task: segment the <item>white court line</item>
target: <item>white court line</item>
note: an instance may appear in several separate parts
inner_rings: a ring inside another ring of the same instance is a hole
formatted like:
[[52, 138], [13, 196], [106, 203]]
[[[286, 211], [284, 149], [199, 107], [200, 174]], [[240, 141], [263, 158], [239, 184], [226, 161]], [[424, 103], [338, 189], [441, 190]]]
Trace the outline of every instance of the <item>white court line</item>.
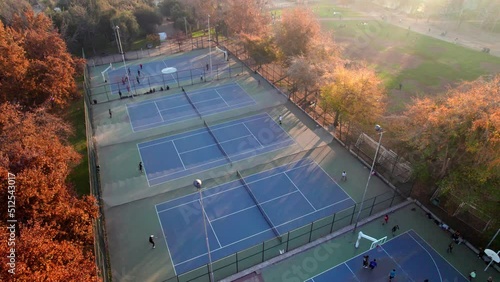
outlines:
[[[180, 108], [188, 106], [191, 106], [188, 104], [184, 105], [183, 105], [167, 108], [160, 111], [167, 111], [173, 109]], [[212, 98], [214, 99], [209, 99], [201, 101], [195, 102], [193, 102], [194, 105], [208, 101], [218, 100], [220, 98]]]
[[186, 168], [183, 161], [182, 160], [182, 159], [177, 148], [175, 144], [176, 143], [172, 141], [172, 144], [177, 154], [182, 165], [185, 171], [186, 169]]
[[330, 178], [348, 197], [352, 199], [349, 195], [342, 187], [343, 186], [339, 186], [341, 185], [334, 180], [336, 179], [333, 179], [319, 164], [314, 160], [310, 160], [313, 162]]
[[[368, 250], [366, 251], [361, 253], [344, 261], [325, 270], [319, 273], [312, 277], [317, 277], [343, 264], [345, 264], [349, 261], [357, 258], [360, 257], [370, 250]], [[405, 233], [402, 233], [394, 237], [388, 241], [387, 242], [391, 241], [397, 238], [402, 236], [408, 232], [407, 230]], [[330, 239], [329, 241], [331, 241]]]
[[[269, 113], [266, 112], [265, 114], [273, 121], [273, 123], [277, 125], [289, 138], [295, 141], [287, 131], [283, 129], [283, 127], [277, 123], [276, 122], [269, 114]], [[296, 142], [301, 149], [301, 150], [305, 150], [304, 149], [300, 144]]]
[[[454, 269], [465, 279], [467, 279], [454, 265], [450, 263], [438, 252], [433, 248], [430, 244], [426, 243], [431, 249], [445, 261]], [[416, 232], [412, 229], [408, 231], [412, 231], [425, 242], [426, 242], [423, 238], [419, 236], [417, 232]], [[414, 240], [416, 241], [416, 239], [408, 232], [407, 232], [410, 237]], [[423, 247], [418, 241], [417, 243]], [[438, 270], [439, 272], [439, 269], [436, 265], [436, 267]], [[429, 251], [428, 253], [430, 254]], [[434, 259], [433, 260], [434, 262]]]
[[249, 131], [254, 138], [259, 144], [261, 147], [262, 149], [264, 146], [262, 144], [253, 133], [246, 125], [245, 123], [242, 123], [245, 128]]
[[215, 91], [224, 102], [227, 106], [227, 107], [231, 107], [230, 106], [220, 94], [217, 90], [216, 88]]
[[178, 81], [176, 79], [173, 75], [174, 74], [170, 74], [175, 82], [176, 83], [179, 85]]
[[[206, 148], [210, 147], [217, 146], [215, 143], [214, 145], [210, 145], [198, 147], [194, 149], [185, 151], [179, 154], [183, 154], [195, 151]], [[234, 141], [240, 139], [245, 138], [251, 135], [247, 135], [240, 137], [231, 139], [226, 141], [220, 142], [217, 143], [221, 144]]]
[[[249, 182], [246, 183], [249, 184], [261, 181], [275, 176], [283, 173], [284, 172], [279, 172], [274, 174]], [[266, 172], [273, 170], [277, 170], [277, 168], [276, 167], [263, 171], [254, 173], [247, 176], [244, 178], [250, 178], [248, 177], [253, 176], [259, 174], [263, 174]], [[312, 164], [312, 162], [308, 162], [310, 163], [307, 163], [298, 167], [295, 167], [291, 169], [286, 170], [285, 172], [293, 170], [297, 168], [305, 167], [306, 166]], [[303, 159], [296, 161], [286, 164], [287, 165], [291, 165], [299, 162], [305, 160]], [[284, 165], [283, 165], [279, 167], [286, 166]]]
[[[247, 210], [256, 208], [258, 207], [254, 204], [246, 208], [242, 209], [239, 210], [225, 215], [223, 216], [221, 216], [211, 221], [215, 221], [231, 216]], [[240, 188], [244, 189], [243, 187]], [[247, 193], [246, 190], [245, 192]]]
[[174, 267], [174, 275], [177, 275], [175, 268], [175, 264], [174, 264], [172, 256], [170, 252], [170, 248], [169, 248], [167, 240], [166, 235], [164, 232], [164, 231], [161, 220], [160, 219], [158, 211], [155, 205], [156, 214], [162, 230], [163, 238], [165, 242], [170, 259], [171, 262]]
[[[154, 99], [144, 101], [126, 104], [127, 107], [137, 107], [145, 105], [152, 103], [166, 100], [175, 99], [182, 95], [182, 92], [177, 92], [179, 93], [174, 93], [170, 95], [165, 97], [153, 98]], [[192, 94], [202, 94], [206, 92], [209, 92], [215, 89], [220, 89], [225, 88], [230, 86], [234, 86], [231, 84], [227, 84], [229, 85], [225, 85], [218, 87], [214, 87], [203, 89], [194, 90], [189, 93]]]
[[409, 279], [410, 281], [414, 281], [414, 280], [410, 278], [410, 276], [398, 262], [382, 247], [384, 246], [379, 246], [379, 248], [381, 248], [389, 257], [403, 272], [404, 273], [406, 274], [408, 280]]
[[202, 210], [203, 210], [204, 217], [206, 217], [207, 222], [208, 222], [218, 243], [220, 249], [222, 247], [217, 235], [214, 228], [213, 227], [206, 211], [204, 207], [201, 203], [201, 201], [200, 200], [200, 205]]
[[[275, 226], [276, 228], [285, 225], [294, 221], [310, 215], [314, 213], [325, 209], [338, 204], [345, 201], [349, 199], [347, 197], [346, 199], [342, 200], [327, 206], [321, 208], [316, 210], [316, 211], [311, 212], [303, 215], [296, 218], [283, 223], [279, 225]], [[339, 210], [341, 211], [337, 211], [336, 213], [343, 211], [344, 210]], [[344, 209], [345, 210], [348, 208]]]
[[[184, 136], [172, 139], [170, 140], [174, 140], [174, 141], [186, 138], [195, 136], [200, 135], [205, 133], [205, 131], [201, 132], [188, 135], [184, 135]], [[234, 126], [242, 124], [244, 122], [240, 122], [234, 124], [222, 127], [215, 129], [217, 130]], [[164, 141], [163, 142], [159, 142], [149, 145], [145, 145], [140, 147], [143, 148], [145, 148], [156, 145], [157, 144], [161, 144], [169, 141]], [[159, 140], [164, 138], [160, 138], [158, 139], [146, 142], [140, 143], [138, 144], [142, 144]], [[199, 129], [191, 131], [191, 132], [196, 131], [200, 131], [200, 129]], [[256, 118], [255, 120], [262, 119], [260, 118]], [[188, 131], [187, 133], [189, 133]]]
[[[185, 119], [192, 116], [183, 116], [184, 117], [174, 118], [164, 122], [152, 122], [142, 125], [140, 125], [136, 126], [137, 130], [140, 131], [150, 129], [161, 126], [167, 126], [181, 122], [187, 120]], [[200, 113], [203, 117], [207, 117], [213, 115], [221, 113], [219, 110], [225, 108], [221, 108], [219, 109], [203, 111], [200, 111]], [[231, 109], [237, 109], [241, 107], [243, 104], [243, 106], [248, 105], [252, 105], [254, 104], [250, 101], [234, 104], [231, 107]], [[156, 124], [162, 124], [164, 125], [152, 126]], [[186, 105], [184, 106], [176, 106], [179, 107], [185, 107], [190, 105]], [[160, 111], [164, 111], [169, 110], [167, 109], [163, 110]], [[170, 109], [177, 108], [175, 107], [171, 108], [168, 108]], [[191, 117], [196, 117], [196, 115], [194, 115]], [[206, 101], [212, 100], [210, 99], [208, 100], [203, 100]], [[141, 129], [141, 128], [145, 128], [146, 129]]]
[[160, 116], [162, 120], [163, 123], [164, 121], [164, 120], [162, 116], [159, 108], [156, 102], [154, 103], [158, 112], [158, 113]]
[[[222, 194], [223, 193], [231, 191], [237, 189], [243, 189], [243, 187], [242, 186], [238, 186], [236, 187], [230, 188], [226, 190], [222, 191], [206, 196], [204, 196], [204, 200], [205, 199]], [[166, 209], [159, 211], [159, 213], [166, 211], [167, 211], [181, 207], [187, 205], [191, 204], [198, 201], [197, 199], [191, 201], [185, 202], [176, 206], [170, 207]], [[189, 196], [194, 195], [197, 193], [192, 193], [180, 198], [178, 198], [168, 201], [158, 204], [156, 205], [161, 205], [167, 203], [178, 200], [185, 197], [191, 197]], [[231, 181], [233, 182], [237, 181], [236, 179], [235, 181]]]
[[249, 94], [239, 83], [239, 82], [234, 83], [249, 97], [257, 104], [257, 101], [250, 95]]
[[344, 262], [345, 265], [354, 276], [354, 278], [357, 280], [355, 281], [360, 281], [357, 277], [353, 270], [347, 265], [348, 264]]
[[[265, 230], [246, 237], [239, 240], [223, 246], [219, 241], [220, 248], [211, 250], [212, 253], [218, 250], [235, 244], [253, 237], [261, 234], [268, 231], [272, 231], [272, 228], [270, 228]], [[179, 263], [173, 266], [180, 265], [185, 263], [196, 259], [207, 254], [208, 253], [203, 253], [205, 254], [200, 255]], [[209, 196], [207, 198], [215, 195], [227, 192], [227, 191], [239, 188], [242, 188], [243, 185], [226, 190], [225, 190]], [[305, 216], [302, 216], [281, 224], [275, 227], [281, 226], [288, 223], [296, 220]], [[184, 203], [172, 208], [166, 209], [156, 213], [158, 213], [172, 209], [178, 207], [182, 205], [186, 205], [188, 203]], [[244, 210], [247, 210], [258, 206], [254, 205], [253, 206], [238, 211], [232, 214], [238, 213]], [[341, 202], [348, 199], [343, 200], [338, 202], [334, 204], [330, 205], [331, 206]], [[213, 222], [221, 218], [218, 218], [209, 222]], [[269, 171], [276, 169], [276, 168], [266, 170]], [[271, 201], [273, 199], [263, 202], [264, 203]], [[313, 162], [309, 162], [309, 163], [305, 165], [309, 165]], [[212, 226], [212, 229], [215, 235], [215, 230], [214, 230]], [[298, 192], [294, 191], [289, 194]], [[274, 199], [276, 199], [284, 196], [281, 196]], [[295, 164], [300, 161], [296, 161]], [[281, 172], [282, 174], [286, 172]], [[274, 175], [281, 174], [278, 173]], [[328, 206], [322, 209], [329, 207]], [[259, 181], [263, 179], [259, 179]], [[313, 281], [315, 280], [311, 278]], [[286, 170], [289, 171], [291, 170]], [[262, 173], [264, 172], [259, 172]], [[166, 203], [169, 201], [165, 202]], [[226, 217], [229, 215], [225, 216]]]
[[[139, 154], [140, 162], [142, 163], [142, 167], [144, 175], [146, 176], [146, 180], [148, 181], [148, 186], [149, 184], [149, 180], [147, 176], [146, 167], [144, 162], [142, 158], [142, 154], [141, 154], [139, 149], [138, 144], [136, 144]], [[140, 172], [141, 174], [142, 177], [142, 172]]]
[[[209, 198], [232, 190], [242, 188], [244, 189], [243, 185], [240, 184], [239, 186], [231, 188], [206, 196], [205, 197], [205, 198]], [[169, 210], [186, 205], [190, 203], [196, 202], [198, 200], [194, 200], [186, 202], [185, 202], [176, 206], [171, 207], [164, 210], [160, 211], [161, 212]], [[279, 172], [263, 178], [251, 182], [247, 182], [247, 184], [255, 183], [268, 178], [273, 177], [282, 173], [283, 172]], [[168, 203], [179, 199], [181, 198], [176, 198], [178, 199], [175, 199], [158, 204], [159, 205], [166, 203]], [[268, 171], [274, 170], [277, 168], [272, 168], [265, 171], [259, 172], [260, 173], [264, 173]], [[191, 197], [189, 196], [196, 194], [194, 193], [183, 196], [185, 197]], [[259, 173], [256, 173], [245, 177], [246, 178]], [[291, 163], [289, 164], [291, 164], [299, 162], [300, 161], [296, 161]], [[218, 186], [211, 188], [212, 189], [220, 186], [222, 185], [218, 185]], [[230, 182], [232, 182], [239, 181], [237, 180], [233, 181]], [[308, 164], [307, 164], [303, 166], [310, 165]]]
[[284, 174], [290, 181], [297, 190], [309, 204], [313, 209], [315, 212], [316, 210], [316, 209], [308, 199], [302, 192], [294, 182], [288, 175], [286, 172]]
[[127, 114], [129, 117], [129, 121], [131, 122], [129, 122], [132, 132], [136, 133], [136, 132], [132, 123], [131, 115], [130, 114], [128, 106], [127, 108], [126, 106]]
[[[184, 154], [200, 150], [201, 149], [205, 149], [211, 147], [217, 146], [218, 148], [217, 144], [212, 144], [214, 145], [210, 145], [199, 147], [198, 148], [180, 153], [177, 150], [177, 148], [175, 148], [180, 158]], [[217, 160], [210, 162], [206, 162], [199, 165], [189, 167], [189, 169], [198, 168], [196, 167], [204, 166], [210, 163], [216, 162], [221, 159], [217, 159]], [[222, 142], [217, 142], [220, 144], [228, 142], [237, 140], [242, 138], [244, 137], [240, 137], [238, 138], [237, 138]], [[152, 180], [153, 180], [164, 177], [164, 176], [169, 175], [167, 174], [166, 175], [162, 175], [155, 177], [149, 179]], [[163, 144], [171, 142], [174, 143], [175, 140], [169, 140], [171, 141], [162, 142], [158, 144]], [[183, 164], [184, 170], [186, 170], [186, 168]], [[239, 154], [235, 155], [233, 156], [238, 156]], [[247, 150], [247, 152], [249, 151], [251, 150]], [[229, 154], [228, 157], [230, 159]], [[254, 150], [256, 149], [251, 149]]]
[[[183, 176], [182, 176], [171, 179], [157, 183], [153, 185], [151, 185], [149, 179], [148, 180], [148, 185], [149, 187], [153, 187], [159, 185], [161, 185], [168, 182], [179, 178], [186, 177], [187, 175]], [[223, 163], [225, 164], [217, 165], [219, 166], [212, 167], [199, 171], [197, 171], [197, 173], [201, 173], [207, 171], [217, 168], [227, 165], [227, 163]], [[281, 147], [276, 149], [267, 151], [265, 153], [271, 153], [280, 150], [284, 149], [282, 148]], [[233, 157], [236, 156], [250, 152], [251, 151], [246, 151], [239, 154], [233, 155]], [[218, 162], [220, 159], [214, 161], [205, 163], [205, 164], [209, 164]], [[295, 145], [296, 145], [295, 141], [294, 143], [286, 147], [289, 147]], [[204, 165], [199, 165], [191, 168], [196, 168]], [[165, 177], [170, 175], [164, 175], [160, 177]], [[284, 142], [279, 142], [281, 143], [274, 144], [277, 145]], [[248, 159], [248, 157], [243, 159], [241, 160]], [[258, 155], [260, 155], [265, 154], [263, 153], [262, 153]]]
[[[288, 196], [291, 194], [295, 193], [298, 191], [294, 191], [274, 198], [263, 202], [254, 204], [252, 207], [262, 206], [262, 204], [268, 203], [269, 202], [283, 197]], [[239, 213], [247, 209], [246, 207], [245, 209], [239, 210], [235, 212], [232, 213], [232, 215]], [[223, 218], [227, 217], [229, 215], [225, 215], [225, 216], [220, 217], [213, 220], [214, 221], [216, 221]], [[264, 210], [264, 212], [266, 215], [267, 217], [267, 212], [266, 214]], [[273, 225], [274, 227], [274, 222]]]
[[[246, 237], [242, 239], [231, 243], [220, 248], [211, 250], [211, 253], [213, 253], [224, 248], [235, 244], [248, 239], [266, 232], [271, 231], [272, 233], [272, 229], [270, 227], [269, 229], [265, 229], [265, 230], [254, 234], [250, 236]], [[208, 254], [208, 252], [207, 252], [200, 255], [184, 261], [174, 265], [175, 266], [183, 264], [187, 262], [191, 261]]]
[[[236, 244], [253, 237], [261, 234], [268, 231], [273, 231], [272, 228], [270, 228], [265, 230], [246, 237], [231, 243], [224, 246], [218, 249], [211, 250], [211, 252], [214, 252], [219, 250], [220, 249]], [[179, 265], [195, 259], [202, 256], [206, 254], [205, 252], [205, 254], [198, 256], [182, 262], [175, 265]], [[275, 227], [282, 226], [280, 225], [279, 225]], [[294, 220], [289, 221], [290, 222]]]

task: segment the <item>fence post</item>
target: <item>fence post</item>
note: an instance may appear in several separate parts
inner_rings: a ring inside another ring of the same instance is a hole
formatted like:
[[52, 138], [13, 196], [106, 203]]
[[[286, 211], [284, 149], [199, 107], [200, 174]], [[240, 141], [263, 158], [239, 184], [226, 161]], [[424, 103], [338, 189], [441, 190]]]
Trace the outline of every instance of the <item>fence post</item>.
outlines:
[[333, 216], [331, 226], [330, 233], [334, 232], [333, 231], [334, 222], [335, 222], [336, 213], [334, 213]]
[[236, 270], [237, 274], [239, 271], [238, 256], [238, 252], [236, 252]]
[[289, 249], [290, 232], [290, 230], [287, 234], [286, 250], [287, 253]]
[[357, 204], [354, 204], [354, 207], [353, 212], [351, 216], [350, 224], [352, 224], [355, 213], [356, 208]]
[[311, 228], [310, 226], [309, 237], [308, 241], [310, 244], [312, 236], [313, 226], [314, 222], [311, 222], [310, 224]]
[[390, 205], [390, 207], [392, 207], [394, 200], [396, 196], [396, 190], [394, 190]]
[[375, 196], [370, 210], [369, 216], [371, 216], [373, 211], [374, 206], [376, 201], [377, 196]]
[[265, 251], [265, 242], [266, 241], [262, 242], [262, 261], [260, 262], [264, 262], [265, 260], [265, 253], [264, 255]]

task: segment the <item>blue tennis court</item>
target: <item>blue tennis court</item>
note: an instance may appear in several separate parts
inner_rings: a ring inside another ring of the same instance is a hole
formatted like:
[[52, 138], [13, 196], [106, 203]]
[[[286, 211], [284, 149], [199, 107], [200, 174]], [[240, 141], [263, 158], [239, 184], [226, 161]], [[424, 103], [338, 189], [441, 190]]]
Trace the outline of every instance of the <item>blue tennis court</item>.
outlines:
[[[303, 226], [315, 220], [328, 216], [352, 206], [354, 202], [320, 166], [308, 159], [303, 159], [299, 161], [245, 177], [241, 180], [232, 181], [208, 190], [203, 191], [203, 208], [206, 214], [208, 234], [212, 260], [217, 260], [275, 237], [275, 232], [282, 234]], [[209, 263], [199, 194], [195, 193], [160, 204], [155, 206], [176, 273], [181, 274]], [[247, 189], [242, 183], [246, 183]]]
[[284, 148], [295, 144], [294, 140], [267, 114], [260, 114], [249, 117], [191, 131], [138, 144], [138, 148], [150, 186], [158, 184], [203, 171], [268, 152]]
[[[389, 274], [392, 269], [396, 269], [396, 277], [392, 281], [411, 281], [420, 282], [429, 279], [429, 281], [452, 281], [459, 282], [468, 280], [420, 237], [415, 231], [411, 230], [400, 235], [380, 246], [332, 268], [306, 281], [308, 282], [355, 281], [388, 281]], [[362, 268], [362, 260], [364, 255], [369, 255], [370, 261], [376, 259], [378, 265], [374, 270]]]
[[[221, 86], [186, 92], [186, 94], [180, 93], [159, 98], [132, 104], [127, 104], [127, 108], [133, 131], [135, 132], [170, 124], [191, 118], [195, 118], [199, 117], [198, 113], [204, 117], [214, 114], [234, 109], [256, 104], [255, 100], [248, 95], [238, 84], [233, 83]], [[186, 96], [187, 95], [193, 104], [192, 105]]]

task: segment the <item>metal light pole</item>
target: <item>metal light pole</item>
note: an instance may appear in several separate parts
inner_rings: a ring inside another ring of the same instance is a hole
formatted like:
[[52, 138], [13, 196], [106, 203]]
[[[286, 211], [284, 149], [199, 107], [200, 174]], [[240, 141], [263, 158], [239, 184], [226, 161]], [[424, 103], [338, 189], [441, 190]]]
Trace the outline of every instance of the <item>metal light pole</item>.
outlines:
[[360, 208], [356, 218], [355, 225], [353, 231], [354, 232], [355, 232], [358, 225], [359, 220], [361, 212], [362, 212], [363, 204], [365, 200], [366, 195], [370, 181], [372, 174], [373, 176], [374, 168], [378, 154], [381, 144], [382, 137], [384, 132], [383, 132], [381, 127], [377, 124], [375, 127], [375, 129], [380, 135], [377, 147], [375, 154], [370, 171], [368, 178], [363, 195], [362, 200], [360, 204]]
[[197, 189], [199, 193], [199, 196], [202, 214], [203, 220], [206, 243], [208, 254], [209, 263], [208, 266], [209, 272], [210, 282], [215, 282], [214, 275], [213, 276], [212, 262], [210, 249], [209, 240], [205, 216], [206, 216], [204, 209], [202, 193], [202, 181], [198, 179], [196, 179], [193, 183], [193, 184]]
[[209, 37], [208, 41], [209, 45], [209, 61], [210, 71], [210, 75], [211, 79], [213, 77], [212, 74], [212, 59], [211, 54], [212, 56], [211, 45], [211, 37], [210, 20], [210, 15], [208, 15], [208, 27]]
[[[119, 26], [115, 26], [116, 35], [118, 39], [118, 44], [119, 52], [121, 53], [126, 75], [128, 84], [130, 91], [132, 91], [132, 87], [131, 89], [130, 79], [126, 62], [125, 57], [122, 46], [119, 30]], [[132, 97], [134, 96], [132, 92]]]

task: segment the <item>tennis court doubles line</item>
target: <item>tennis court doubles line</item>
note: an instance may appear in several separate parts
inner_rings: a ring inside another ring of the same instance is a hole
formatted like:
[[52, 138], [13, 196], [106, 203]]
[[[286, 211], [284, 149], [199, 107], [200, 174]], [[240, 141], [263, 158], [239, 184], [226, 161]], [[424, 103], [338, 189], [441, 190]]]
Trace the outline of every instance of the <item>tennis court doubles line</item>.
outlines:
[[[307, 159], [305, 159], [263, 172], [265, 177], [258, 178], [259, 173], [245, 177], [247, 184], [255, 195], [257, 203], [268, 213], [273, 225], [271, 227], [265, 222], [259, 209], [239, 180], [233, 181], [208, 190], [203, 191], [203, 202], [208, 222], [209, 234], [212, 256], [214, 260], [222, 258], [274, 237], [272, 229], [277, 228], [281, 234], [307, 224], [314, 220], [325, 216], [324, 210], [328, 215], [336, 211], [341, 211], [354, 203], [349, 196], [338, 197], [339, 188], [326, 174], [319, 178], [319, 182], [330, 182], [324, 187], [311, 191], [308, 187], [313, 186], [296, 180], [296, 175], [304, 175], [305, 170], [324, 173], [317, 164]], [[203, 240], [198, 233], [201, 229], [196, 227], [201, 221], [195, 223], [193, 217], [183, 220], [177, 215], [185, 213], [192, 214], [197, 210], [201, 219], [201, 210], [198, 194], [192, 194], [156, 206], [163, 230], [177, 273], [182, 273], [193, 269], [206, 263], [207, 250], [204, 245], [193, 242], [189, 242], [189, 238], [197, 238]], [[268, 181], [282, 183], [280, 187], [270, 186], [275, 188], [273, 192], [265, 191]], [[321, 193], [320, 197], [330, 198], [324, 203], [320, 203], [310, 195]], [[282, 215], [287, 214], [292, 210], [299, 210], [300, 214], [294, 213], [291, 218]], [[247, 225], [253, 225], [247, 233], [241, 230]], [[181, 246], [188, 246], [192, 248], [188, 252]], [[318, 208], [314, 208], [310, 205], [313, 200]], [[174, 238], [179, 235], [181, 229], [183, 238]], [[237, 228], [233, 225], [237, 222], [241, 223]], [[199, 246], [197, 250], [191, 250], [195, 246]], [[327, 196], [337, 193], [334, 197]], [[282, 181], [287, 179], [291, 181]]]

